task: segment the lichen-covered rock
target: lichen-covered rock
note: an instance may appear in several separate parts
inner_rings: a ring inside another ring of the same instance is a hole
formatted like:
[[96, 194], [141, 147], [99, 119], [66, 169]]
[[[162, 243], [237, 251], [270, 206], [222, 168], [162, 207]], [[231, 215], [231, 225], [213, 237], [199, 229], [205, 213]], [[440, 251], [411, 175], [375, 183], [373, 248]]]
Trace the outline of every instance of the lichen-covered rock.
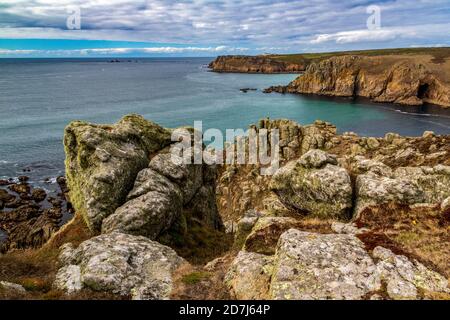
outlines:
[[117, 231], [137, 235], [142, 235], [151, 239], [155, 239], [170, 228], [175, 222], [183, 219], [182, 212], [189, 212], [189, 215], [198, 219], [205, 225], [215, 229], [222, 229], [222, 222], [217, 209], [215, 186], [215, 168], [207, 165], [185, 164], [182, 159], [164, 150], [152, 158], [148, 168], [142, 170], [138, 174], [133, 188], [128, 195], [125, 203], [103, 221], [102, 232], [109, 232]]
[[391, 250], [377, 246], [370, 255], [365, 246], [356, 236], [361, 230], [349, 225], [334, 226], [341, 234], [319, 234], [291, 229], [283, 233], [280, 237], [274, 254], [269, 256], [251, 252], [241, 251], [230, 268], [226, 278], [226, 283], [230, 289], [238, 298], [243, 299], [262, 298], [257, 294], [264, 293], [263, 298], [285, 300], [338, 299], [381, 299], [385, 297], [392, 299], [420, 299], [420, 292], [432, 294], [446, 294], [450, 292], [447, 279], [443, 276], [429, 269], [414, 259], [410, 259], [402, 255], [395, 255]]
[[233, 262], [224, 279], [225, 283], [235, 298], [241, 300], [263, 300], [269, 298], [270, 277], [272, 273], [272, 268], [273, 258], [265, 255], [250, 252], [240, 251]]
[[134, 236], [115, 232], [92, 238], [80, 244], [78, 248], [65, 247], [61, 254], [60, 261], [63, 265], [58, 271], [54, 284], [55, 288], [71, 293], [86, 288], [96, 291], [108, 292], [137, 299], [168, 299], [172, 288], [172, 273], [185, 262], [170, 248], [140, 236]]
[[[275, 192], [283, 203], [294, 208], [319, 217], [329, 217], [346, 218], [348, 209], [352, 207], [352, 189], [350, 177], [348, 173], [345, 169], [330, 163], [334, 163], [335, 159], [330, 156], [326, 156], [324, 161], [313, 161], [315, 165], [322, 164], [321, 168], [309, 168], [314, 165], [308, 160], [311, 153], [318, 154], [323, 154], [318, 151], [312, 151], [302, 156], [299, 161], [294, 161], [279, 169], [273, 177], [270, 186], [271, 190]], [[302, 163], [308, 164], [306, 168]]]
[[138, 172], [147, 167], [150, 156], [170, 143], [170, 131], [163, 128], [137, 115], [124, 116], [116, 125], [96, 125], [79, 121], [73, 122], [66, 127], [64, 138], [64, 144], [66, 156], [66, 175], [70, 198], [76, 212], [82, 214], [90, 228], [95, 231], [100, 231], [102, 221], [116, 210], [124, 201], [133, 184]]
[[337, 165], [337, 160], [335, 155], [332, 155], [318, 149], [313, 149], [302, 155], [299, 161], [300, 164], [305, 168], [321, 168], [327, 164]]
[[389, 203], [394, 203], [410, 205], [419, 203], [440, 204], [446, 197], [450, 196], [450, 167], [441, 165], [433, 167], [402, 167], [397, 169], [389, 176], [383, 176], [383, 171], [388, 172], [379, 170], [374, 172], [370, 171], [366, 174], [359, 175], [356, 180], [356, 216], [368, 206], [379, 205]]
[[278, 300], [331, 299], [361, 299], [367, 294], [378, 289], [381, 284], [381, 279], [376, 270], [376, 266], [372, 259], [365, 250], [362, 242], [353, 235], [337, 234], [317, 234], [291, 229], [283, 234], [280, 238], [275, 257], [271, 285], [271, 297]]
[[334, 221], [331, 225], [331, 229], [335, 232], [339, 234], [352, 234], [356, 235], [364, 233], [368, 231], [368, 229], [364, 228], [359, 228], [353, 223], [345, 223]]
[[379, 260], [377, 264], [377, 268], [382, 278], [387, 284], [387, 293], [391, 299], [416, 299], [418, 294], [418, 289], [426, 290], [432, 292], [450, 292], [447, 279], [443, 276], [433, 271], [428, 269], [416, 260], [410, 260], [406, 257], [402, 255], [395, 255], [391, 250], [381, 247], [376, 247], [373, 251], [373, 257]]
[[25, 288], [21, 285], [18, 284], [5, 281], [0, 281], [0, 289], [3, 290], [8, 291], [12, 291], [18, 293], [24, 293], [26, 292]]
[[450, 166], [441, 165], [437, 165], [434, 167], [403, 167], [396, 169], [394, 173], [396, 177], [408, 179], [417, 185], [424, 193], [426, 203], [440, 203], [446, 198], [450, 196]]
[[447, 197], [447, 198], [443, 200], [441, 204], [441, 208], [442, 212], [448, 212], [446, 211], [450, 212], [450, 197]]
[[124, 233], [146, 236], [150, 239], [155, 239], [163, 232], [169, 229], [173, 222], [181, 215], [182, 207], [182, 194], [180, 188], [163, 176], [151, 169], [145, 169], [140, 172], [136, 181], [135, 186], [128, 196], [128, 201], [103, 221], [102, 228], [103, 233], [118, 231]]
[[323, 148], [325, 144], [325, 138], [320, 129], [315, 126], [306, 126], [302, 128], [302, 130], [303, 138], [301, 144], [301, 153], [305, 153], [310, 150], [313, 149]]
[[387, 177], [392, 176], [393, 171], [390, 167], [379, 161], [371, 159], [367, 159], [361, 156], [356, 156], [350, 159], [350, 166], [352, 173], [357, 174], [363, 174], [368, 172]]
[[258, 220], [262, 215], [261, 213], [255, 210], [250, 210], [245, 212], [243, 216], [237, 223], [234, 242], [234, 247], [237, 249], [241, 249], [243, 246], [247, 237]]
[[386, 203], [396, 203], [410, 205], [408, 204], [421, 203], [425, 201], [424, 193], [419, 187], [408, 179], [399, 179], [380, 176], [373, 174], [365, 174], [357, 176], [355, 189], [356, 191], [356, 209], [355, 207], [356, 217], [365, 208], [369, 206], [385, 204]]
[[203, 184], [203, 165], [199, 164], [187, 164], [183, 163], [182, 158], [176, 157], [170, 153], [161, 153], [153, 157], [150, 162], [149, 167], [177, 184], [181, 189], [183, 197], [183, 204], [186, 204], [191, 201], [193, 197]]
[[371, 137], [368, 138], [366, 143], [369, 150], [377, 149], [380, 145], [380, 143], [377, 138]]

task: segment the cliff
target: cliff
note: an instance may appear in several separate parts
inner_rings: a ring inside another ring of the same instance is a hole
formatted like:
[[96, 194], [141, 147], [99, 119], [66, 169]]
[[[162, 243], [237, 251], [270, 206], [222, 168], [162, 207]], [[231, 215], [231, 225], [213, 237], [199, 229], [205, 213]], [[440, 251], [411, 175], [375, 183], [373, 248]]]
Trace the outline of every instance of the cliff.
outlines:
[[279, 86], [266, 89], [266, 92], [295, 93], [347, 97], [363, 97], [368, 98], [375, 102], [384, 102], [408, 105], [421, 105], [425, 103], [430, 103], [445, 107], [450, 107], [450, 61], [448, 57], [437, 63], [431, 55], [394, 55], [372, 56], [348, 55], [346, 56], [337, 56], [311, 63], [307, 68], [304, 74], [285, 87]]
[[261, 56], [220, 56], [208, 65], [210, 69], [215, 72], [244, 73], [298, 73], [305, 70], [305, 64], [294, 63], [282, 61], [267, 57]]

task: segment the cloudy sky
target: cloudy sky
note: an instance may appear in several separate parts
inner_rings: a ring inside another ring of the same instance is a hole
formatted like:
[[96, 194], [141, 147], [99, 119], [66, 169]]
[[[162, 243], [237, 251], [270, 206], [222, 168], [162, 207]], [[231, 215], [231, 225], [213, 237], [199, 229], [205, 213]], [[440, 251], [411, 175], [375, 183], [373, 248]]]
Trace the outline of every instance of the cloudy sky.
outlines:
[[140, 56], [214, 56], [222, 54], [239, 54], [317, 52], [357, 49], [428, 46], [450, 46], [450, 0], [391, 0], [379, 1], [357, 0], [288, 0], [280, 1], [258, 0], [133, 0], [0, 0], [0, 57], [55, 57]]

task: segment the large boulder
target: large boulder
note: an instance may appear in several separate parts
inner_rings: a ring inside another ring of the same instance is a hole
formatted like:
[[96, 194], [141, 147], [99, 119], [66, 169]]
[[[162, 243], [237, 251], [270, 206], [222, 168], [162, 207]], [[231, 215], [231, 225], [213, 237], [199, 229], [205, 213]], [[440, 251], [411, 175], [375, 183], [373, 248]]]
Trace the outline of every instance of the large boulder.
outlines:
[[334, 299], [373, 299], [377, 298], [400, 299], [419, 299], [422, 293], [437, 294], [450, 294], [447, 279], [414, 259], [394, 254], [391, 250], [378, 246], [368, 253], [365, 244], [355, 235], [363, 231], [349, 225], [336, 226], [341, 234], [319, 234], [291, 229], [283, 233], [280, 237], [274, 254], [269, 256], [253, 252], [241, 251], [232, 264], [225, 278], [225, 283], [238, 299], [268, 299], [289, 300]]
[[163, 232], [168, 230], [177, 217], [181, 214], [182, 208], [182, 194], [180, 188], [165, 177], [151, 169], [143, 169], [138, 175], [134, 187], [127, 197], [128, 201], [123, 205], [118, 208], [115, 212], [104, 220], [102, 226], [102, 232], [105, 233], [116, 231], [126, 233], [145, 236], [151, 239], [154, 239]]
[[394, 173], [396, 177], [409, 179], [413, 183], [414, 183], [423, 191], [426, 203], [440, 203], [446, 198], [450, 196], [450, 166], [441, 165], [437, 165], [434, 167], [404, 167], [396, 169]]
[[347, 218], [349, 209], [352, 207], [352, 189], [350, 177], [346, 170], [336, 165], [336, 158], [320, 150], [310, 150], [297, 161], [293, 161], [278, 170], [273, 177], [270, 186], [271, 190], [275, 192], [284, 204], [308, 214], [324, 218]]
[[139, 172], [133, 187], [126, 198], [126, 202], [102, 222], [102, 229], [104, 233], [117, 231], [130, 234], [146, 236], [151, 239], [155, 239], [170, 228], [175, 222], [183, 219], [182, 215], [187, 214], [200, 220], [205, 225], [218, 230], [223, 226], [217, 208], [215, 196], [215, 168], [207, 165], [185, 164], [178, 158], [165, 150], [152, 158], [148, 167]]
[[380, 277], [376, 272], [376, 265], [366, 251], [362, 242], [352, 235], [340, 234], [321, 235], [292, 229], [283, 234], [279, 239], [271, 285], [271, 295], [273, 299], [285, 300], [324, 299], [361, 299], [368, 293], [376, 290], [381, 286]]
[[406, 257], [402, 255], [395, 255], [391, 250], [381, 247], [376, 247], [373, 251], [373, 257], [378, 260], [377, 267], [379, 274], [385, 282], [388, 296], [392, 299], [416, 299], [419, 293], [419, 289], [431, 292], [450, 292], [447, 279], [443, 276], [427, 268], [416, 260], [410, 260]]
[[226, 285], [230, 290], [233, 297], [240, 300], [254, 300], [269, 299], [269, 289], [270, 277], [272, 273], [273, 258], [265, 255], [251, 252], [240, 251], [230, 267], [224, 279]]
[[423, 203], [425, 199], [423, 192], [420, 188], [409, 179], [402, 178], [402, 179], [391, 178], [372, 174], [365, 174], [363, 175], [359, 175], [356, 180], [356, 218], [367, 206], [374, 206], [389, 203], [397, 203], [407, 205], [417, 203]]
[[150, 156], [170, 143], [171, 132], [137, 115], [127, 115], [114, 125], [97, 125], [79, 121], [73, 122], [66, 127], [64, 138], [64, 145], [66, 156], [66, 173], [70, 199], [77, 213], [82, 214], [91, 230], [100, 231], [102, 220], [112, 214], [124, 201], [128, 193], [132, 189], [134, 181], [139, 171], [147, 167]]
[[168, 299], [172, 289], [173, 281], [173, 272], [185, 262], [170, 248], [141, 236], [134, 236], [115, 232], [92, 238], [80, 244], [76, 249], [70, 244], [65, 244], [62, 248], [59, 258], [60, 266], [53, 286], [70, 294], [86, 288], [96, 291], [113, 293], [139, 300], [144, 299]]
[[149, 167], [175, 183], [178, 184], [182, 192], [183, 200], [183, 204], [186, 204], [191, 201], [193, 197], [203, 184], [203, 165], [199, 164], [185, 164], [180, 157], [176, 157], [170, 153], [161, 153], [152, 158], [150, 162]]
[[389, 170], [382, 170], [370, 171], [357, 177], [355, 190], [356, 204], [355, 212], [357, 217], [364, 209], [370, 206], [377, 206], [390, 203], [410, 205], [420, 203], [439, 204], [445, 199], [450, 196], [450, 166], [439, 165], [434, 167], [401, 167], [389, 174]]

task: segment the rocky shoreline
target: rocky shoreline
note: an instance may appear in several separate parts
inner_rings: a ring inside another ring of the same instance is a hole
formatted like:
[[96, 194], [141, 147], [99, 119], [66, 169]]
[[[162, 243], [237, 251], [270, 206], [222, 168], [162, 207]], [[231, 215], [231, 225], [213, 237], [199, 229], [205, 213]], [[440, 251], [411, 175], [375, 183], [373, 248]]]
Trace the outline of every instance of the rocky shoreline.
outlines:
[[[74, 219], [54, 234], [41, 249], [35, 249], [34, 261], [14, 255], [21, 249], [15, 248], [0, 257], [0, 294], [29, 297], [23, 277], [30, 277], [28, 268], [25, 274], [13, 273], [14, 268], [1, 266], [33, 262], [37, 271], [44, 265], [48, 268], [45, 278], [48, 284], [32, 292], [64, 298], [90, 295], [94, 298], [104, 296], [125, 299], [384, 299], [450, 299], [448, 259], [450, 258], [448, 229], [450, 224], [450, 136], [426, 132], [420, 137], [405, 137], [389, 132], [384, 138], [362, 137], [350, 132], [338, 135], [335, 125], [321, 120], [305, 127], [291, 120], [261, 120], [253, 129], [279, 129], [281, 166], [273, 176], [261, 176], [259, 165], [214, 165], [173, 163], [169, 153], [171, 131], [136, 115], [128, 115], [114, 125], [100, 125], [73, 121], [65, 130], [67, 192], [76, 213]], [[33, 195], [23, 181], [10, 188]], [[35, 281], [43, 281], [40, 273]]]
[[29, 177], [24, 175], [18, 177], [17, 181], [13, 178], [0, 180], [0, 229], [2, 232], [2, 237], [0, 243], [0, 253], [16, 249], [36, 248], [42, 246], [60, 227], [65, 222], [71, 219], [73, 212], [70, 203], [66, 199], [68, 191], [64, 177], [58, 177], [56, 180], [60, 190], [55, 197], [47, 194], [44, 189], [38, 187], [34, 187], [28, 182]]

